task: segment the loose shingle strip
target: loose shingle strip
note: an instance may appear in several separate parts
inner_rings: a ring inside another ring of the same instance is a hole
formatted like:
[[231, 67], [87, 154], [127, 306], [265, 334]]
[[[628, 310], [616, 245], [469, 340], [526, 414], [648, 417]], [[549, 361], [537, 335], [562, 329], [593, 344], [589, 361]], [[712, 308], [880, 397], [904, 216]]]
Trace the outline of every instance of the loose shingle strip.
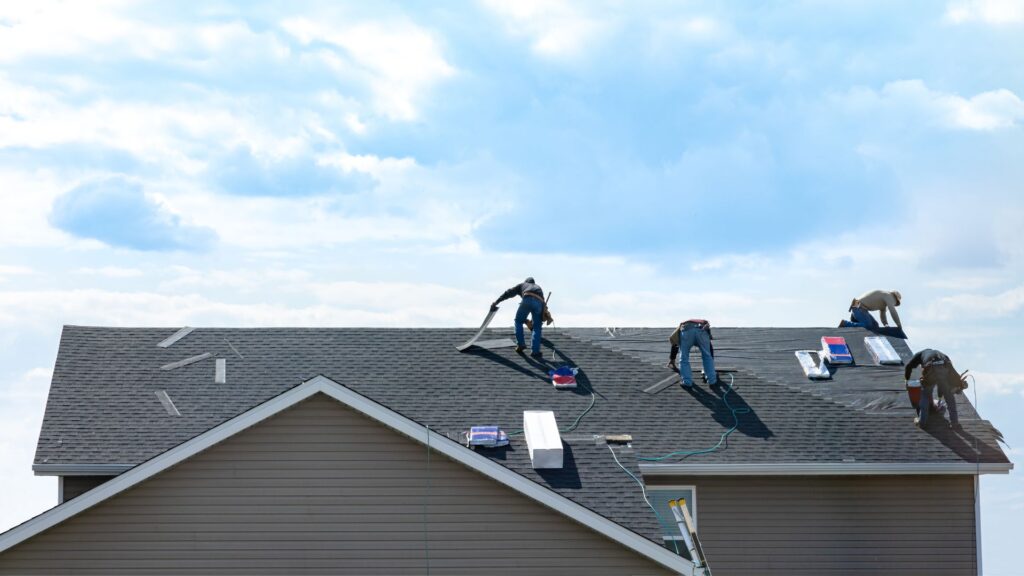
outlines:
[[192, 332], [195, 329], [187, 326], [182, 328], [164, 340], [157, 344], [158, 347], [163, 348], [167, 348], [183, 338]]
[[212, 354], [207, 352], [199, 355], [187, 358], [161, 366], [161, 370], [171, 370], [204, 360], [212, 356]]
[[172, 416], [182, 416], [165, 390], [159, 390], [154, 392], [168, 414]]
[[218, 358], [215, 362], [215, 383], [220, 384], [226, 383], [226, 359]]

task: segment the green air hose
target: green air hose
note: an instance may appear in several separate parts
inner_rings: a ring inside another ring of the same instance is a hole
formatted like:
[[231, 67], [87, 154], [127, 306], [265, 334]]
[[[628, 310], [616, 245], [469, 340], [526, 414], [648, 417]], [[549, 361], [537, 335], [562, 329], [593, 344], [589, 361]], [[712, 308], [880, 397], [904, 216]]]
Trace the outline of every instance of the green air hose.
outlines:
[[739, 423], [738, 415], [750, 413], [751, 409], [744, 407], [733, 407], [728, 400], [728, 394], [733, 391], [734, 378], [730, 373], [730, 383], [722, 397], [724, 403], [731, 413], [734, 420], [734, 425], [721, 434], [719, 441], [714, 446], [704, 449], [689, 451], [676, 451], [661, 456], [651, 457], [637, 457], [638, 461], [656, 462], [675, 457], [683, 457], [711, 453], [719, 449], [724, 443], [730, 434], [738, 429]]
[[[559, 433], [566, 433], [574, 431], [579, 425], [582, 419], [592, 410], [596, 403], [596, 396], [592, 387], [586, 385], [590, 393], [591, 399], [589, 406], [579, 415], [571, 425], [563, 429], [559, 429]], [[524, 433], [524, 429], [519, 429], [507, 433], [507, 436], [511, 437], [520, 435]]]

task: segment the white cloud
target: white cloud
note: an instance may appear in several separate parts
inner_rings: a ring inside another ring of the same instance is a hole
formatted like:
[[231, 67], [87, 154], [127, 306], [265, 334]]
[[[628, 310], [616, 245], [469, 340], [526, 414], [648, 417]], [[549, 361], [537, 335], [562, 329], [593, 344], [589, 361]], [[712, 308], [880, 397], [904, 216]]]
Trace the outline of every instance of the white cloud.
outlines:
[[82, 267], [75, 270], [75, 273], [90, 276], [96, 276], [108, 278], [128, 278], [141, 277], [145, 273], [140, 269], [115, 266], [105, 266], [101, 267]]
[[1004, 25], [1024, 22], [1024, 1], [1020, 0], [961, 0], [947, 4], [946, 19], [955, 24], [960, 24], [975, 21], [993, 25]]
[[373, 154], [361, 155], [352, 155], [345, 153], [323, 156], [317, 161], [318, 165], [327, 165], [339, 167], [345, 173], [358, 172], [368, 174], [377, 178], [407, 170], [416, 166], [416, 160], [410, 157], [395, 158], [391, 157], [381, 158]]
[[959, 294], [939, 298], [928, 306], [928, 314], [932, 317], [939, 320], [947, 320], [959, 317], [984, 318], [1004, 318], [1015, 314], [1024, 308], [1024, 286], [1019, 286], [993, 295], [977, 294]]
[[1024, 397], [1024, 373], [1018, 373], [976, 372], [972, 371], [978, 394], [986, 397], [997, 396], [1005, 396], [1013, 394]]
[[886, 83], [880, 91], [863, 88], [856, 89], [840, 97], [840, 101], [850, 110], [877, 114], [879, 110], [891, 113], [897, 122], [907, 120], [952, 129], [987, 131], [1009, 128], [1024, 120], [1024, 103], [1012, 90], [1000, 89], [983, 92], [967, 98], [959, 95], [929, 89], [921, 79], [913, 79]]
[[33, 476], [31, 469], [38, 432], [41, 425], [51, 374], [50, 368], [36, 367], [25, 371], [12, 380], [0, 384], [0, 475], [4, 480], [4, 490], [0, 491], [0, 531], [17, 524], [56, 504], [56, 486], [53, 480], [41, 482]]
[[305, 46], [315, 42], [324, 42], [339, 50], [321, 51], [319, 55], [322, 61], [343, 77], [365, 76], [375, 95], [374, 105], [379, 111], [392, 120], [410, 121], [419, 118], [419, 108], [427, 92], [441, 81], [454, 75], [457, 71], [444, 58], [440, 44], [429, 31], [405, 22], [367, 23], [348, 25], [300, 17], [285, 19], [280, 26]]
[[125, 17], [121, 12], [130, 3], [117, 0], [102, 0], [94, 2], [63, 2], [48, 0], [4, 3], [3, 22], [0, 26], [0, 62], [12, 62], [29, 56], [46, 55], [74, 55], [95, 48], [114, 49], [139, 56], [150, 57], [170, 51], [177, 47], [175, 35], [168, 30]]
[[33, 270], [29, 267], [12, 265], [0, 265], [0, 276], [27, 275], [32, 274]]
[[539, 56], [555, 59], [570, 59], [580, 56], [585, 49], [591, 47], [595, 42], [609, 31], [611, 25], [586, 11], [585, 4], [578, 4], [565, 0], [523, 0], [512, 2], [507, 2], [500, 0], [484, 0], [482, 4], [503, 19], [507, 28], [512, 34], [529, 38], [532, 51]]
[[99, 99], [80, 105], [66, 102], [49, 93], [11, 82], [0, 73], [0, 147], [40, 148], [64, 144], [89, 144], [128, 152], [147, 162], [186, 174], [198, 174], [204, 169], [211, 151], [245, 148], [255, 156], [272, 161], [293, 157], [306, 151], [308, 135], [316, 127], [303, 119], [298, 119], [298, 126], [288, 126], [277, 116], [274, 122], [259, 119], [258, 112], [242, 108], [232, 99], [214, 96], [198, 102], [184, 101], [172, 104], [156, 104]]

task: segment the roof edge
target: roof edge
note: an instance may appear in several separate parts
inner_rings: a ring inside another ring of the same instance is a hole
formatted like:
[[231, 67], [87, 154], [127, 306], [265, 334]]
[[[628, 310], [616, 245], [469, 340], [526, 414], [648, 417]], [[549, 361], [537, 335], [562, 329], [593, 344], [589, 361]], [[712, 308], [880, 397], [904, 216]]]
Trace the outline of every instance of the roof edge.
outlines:
[[644, 476], [775, 476], [836, 475], [938, 475], [957, 474], [970, 475], [993, 474], [1008, 474], [1014, 467], [1012, 462], [1000, 463], [940, 462], [932, 463], [869, 463], [847, 462], [806, 462], [802, 463], [731, 464], [640, 464], [640, 469]]
[[499, 464], [340, 384], [320, 375], [300, 384], [221, 424], [148, 460], [78, 497], [65, 502], [15, 527], [0, 535], [0, 553], [132, 487], [202, 451], [318, 393], [322, 393], [420, 443], [431, 446], [439, 452], [562, 514], [649, 559], [680, 574], [693, 575], [694, 564], [654, 542], [571, 500]]
[[133, 468], [133, 464], [32, 464], [32, 470], [36, 476], [117, 476]]

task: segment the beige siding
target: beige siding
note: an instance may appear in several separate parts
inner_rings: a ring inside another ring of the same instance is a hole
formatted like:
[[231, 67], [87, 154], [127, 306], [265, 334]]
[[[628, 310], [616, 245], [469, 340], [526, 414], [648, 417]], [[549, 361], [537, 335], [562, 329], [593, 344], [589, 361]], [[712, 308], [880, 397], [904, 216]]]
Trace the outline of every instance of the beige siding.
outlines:
[[63, 486], [63, 500], [66, 501], [74, 498], [111, 479], [111, 476], [67, 476], [62, 478]]
[[650, 489], [660, 484], [697, 485], [697, 520], [699, 536], [715, 576], [745, 575], [832, 576], [862, 574], [956, 576], [977, 574], [973, 476], [910, 476], [844, 477], [646, 477]]
[[647, 559], [504, 486], [434, 452], [431, 457], [429, 492], [425, 476], [426, 448], [320, 394], [88, 510], [0, 555], [0, 574], [48, 573], [105, 574], [195, 573], [252, 574], [426, 574], [439, 574], [666, 574], [664, 569]]

